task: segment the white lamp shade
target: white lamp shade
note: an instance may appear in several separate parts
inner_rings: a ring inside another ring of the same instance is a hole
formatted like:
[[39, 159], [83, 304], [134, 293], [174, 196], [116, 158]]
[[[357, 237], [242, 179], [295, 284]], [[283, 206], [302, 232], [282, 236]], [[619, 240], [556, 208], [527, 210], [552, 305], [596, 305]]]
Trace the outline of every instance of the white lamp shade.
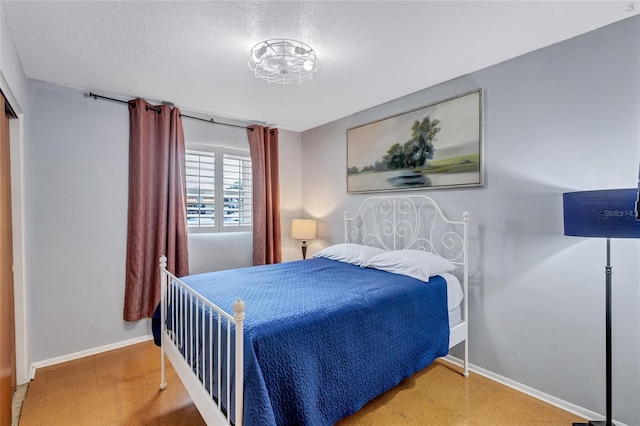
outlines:
[[291, 234], [292, 238], [297, 239], [305, 240], [312, 239], [316, 239], [316, 221], [309, 219], [292, 219]]

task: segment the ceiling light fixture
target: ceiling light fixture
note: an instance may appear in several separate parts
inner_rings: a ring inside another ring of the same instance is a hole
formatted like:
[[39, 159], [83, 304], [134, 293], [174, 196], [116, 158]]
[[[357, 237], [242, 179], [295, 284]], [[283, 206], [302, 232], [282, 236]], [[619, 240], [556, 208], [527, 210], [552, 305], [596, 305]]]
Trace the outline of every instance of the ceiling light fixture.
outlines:
[[263, 79], [270, 83], [289, 84], [296, 83], [300, 83], [305, 80], [312, 78], [318, 67], [318, 62], [315, 51], [311, 47], [304, 43], [298, 41], [287, 39], [271, 39], [256, 44], [252, 49], [248, 61], [248, 65], [256, 77]]

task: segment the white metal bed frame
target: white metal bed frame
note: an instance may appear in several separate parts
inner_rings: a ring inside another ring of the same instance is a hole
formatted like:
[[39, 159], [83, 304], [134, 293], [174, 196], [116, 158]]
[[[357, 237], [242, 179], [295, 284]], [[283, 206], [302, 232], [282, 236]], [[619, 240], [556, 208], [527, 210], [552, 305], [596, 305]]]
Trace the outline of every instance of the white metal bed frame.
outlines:
[[[241, 426], [243, 421], [243, 346], [244, 342], [243, 327], [245, 304], [239, 299], [232, 305], [235, 312], [233, 316], [211, 302], [166, 270], [167, 260], [164, 256], [160, 259], [161, 281], [161, 389], [166, 389], [165, 358], [166, 354], [206, 423], [210, 425], [232, 425]], [[463, 375], [468, 377], [468, 231], [469, 213], [465, 212], [461, 221], [449, 221], [433, 199], [422, 194], [392, 197], [370, 197], [363, 201], [353, 217], [344, 216], [345, 242], [353, 242], [383, 248], [387, 250], [414, 249], [431, 251], [462, 267], [461, 280], [464, 294], [462, 309], [462, 321], [451, 328], [449, 347], [464, 344]], [[175, 331], [169, 330], [166, 324], [167, 306], [178, 307], [171, 315], [178, 315], [184, 326]], [[220, 368], [220, 360], [226, 359], [226, 389], [221, 389], [221, 370], [213, 371], [214, 361]], [[217, 338], [217, 353], [202, 351], [196, 348], [199, 342], [211, 342]], [[232, 407], [230, 397], [234, 393], [234, 414], [223, 409], [222, 401], [223, 390], [226, 395], [226, 407]], [[230, 361], [235, 350], [235, 366], [232, 379]], [[226, 347], [221, 348], [221, 335], [226, 332]], [[209, 325], [208, 330], [202, 326], [207, 320]], [[212, 315], [205, 316], [206, 307]], [[195, 305], [203, 309], [188, 309]], [[185, 333], [196, 337], [186, 338]], [[231, 331], [236, 335], [232, 340]], [[210, 377], [202, 377], [207, 372]], [[207, 391], [206, 383], [210, 384]]]

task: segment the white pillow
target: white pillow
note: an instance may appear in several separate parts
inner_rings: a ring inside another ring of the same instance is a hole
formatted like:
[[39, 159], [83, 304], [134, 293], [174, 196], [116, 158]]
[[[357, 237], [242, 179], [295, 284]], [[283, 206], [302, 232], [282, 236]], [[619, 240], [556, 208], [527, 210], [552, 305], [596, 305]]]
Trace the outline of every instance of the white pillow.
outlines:
[[335, 260], [360, 266], [372, 257], [385, 252], [383, 249], [375, 247], [349, 243], [340, 243], [325, 248], [313, 256], [317, 258], [325, 258]]
[[447, 260], [433, 253], [420, 250], [398, 250], [386, 252], [375, 256], [362, 264], [361, 266], [378, 269], [415, 278], [425, 282], [429, 282], [429, 277], [437, 275], [454, 270], [455, 266]]

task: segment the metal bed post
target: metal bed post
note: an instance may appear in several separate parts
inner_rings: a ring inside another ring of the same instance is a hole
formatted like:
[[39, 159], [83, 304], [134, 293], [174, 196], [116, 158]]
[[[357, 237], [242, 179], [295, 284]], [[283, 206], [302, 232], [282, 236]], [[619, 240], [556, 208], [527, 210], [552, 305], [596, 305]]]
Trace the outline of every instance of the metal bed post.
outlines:
[[[166, 325], [165, 321], [166, 301], [165, 293], [167, 290], [167, 276], [166, 271], [167, 261], [167, 257], [163, 255], [160, 259], [161, 290], [161, 326], [160, 324], [161, 332], [161, 339], [164, 339], [162, 331]], [[161, 377], [160, 390], [164, 390], [167, 386], [165, 372], [165, 353], [161, 344]]]
[[243, 350], [244, 346], [243, 331], [243, 323], [245, 316], [245, 304], [241, 299], [237, 299], [233, 305], [236, 334], [235, 347], [236, 352], [235, 367], [235, 426], [242, 426], [243, 420], [243, 383], [244, 357]]
[[[468, 224], [470, 219], [470, 215], [468, 211], [463, 212], [463, 253], [464, 251], [463, 260], [464, 265], [463, 278], [463, 291], [464, 295], [463, 302], [463, 309], [464, 321], [468, 323], [468, 299], [469, 301], [468, 292]], [[463, 343], [464, 347], [464, 365], [463, 374], [465, 377], [469, 377], [468, 366], [469, 362], [468, 355], [469, 342], [468, 341], [469, 336], [468, 327], [466, 337]]]

